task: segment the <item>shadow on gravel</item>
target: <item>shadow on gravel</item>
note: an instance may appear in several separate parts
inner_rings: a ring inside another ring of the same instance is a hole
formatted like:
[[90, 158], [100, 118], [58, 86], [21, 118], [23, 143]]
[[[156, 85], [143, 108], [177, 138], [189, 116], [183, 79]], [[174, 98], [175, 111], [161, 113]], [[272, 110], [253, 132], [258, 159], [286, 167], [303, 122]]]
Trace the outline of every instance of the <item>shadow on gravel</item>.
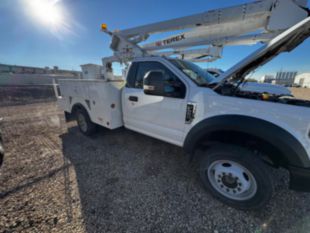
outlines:
[[[76, 174], [84, 223], [87, 232], [224, 232], [310, 232], [310, 198], [308, 194], [297, 193], [288, 191], [285, 184], [287, 178], [285, 173], [275, 175], [278, 183], [276, 193], [271, 203], [263, 210], [252, 212], [239, 211], [226, 206], [217, 201], [204, 190], [199, 180], [195, 166], [189, 166], [181, 148], [123, 129], [112, 131], [101, 129], [96, 136], [89, 138], [80, 134], [77, 127], [69, 128], [68, 133], [61, 135], [63, 146], [64, 159], [74, 166]], [[66, 190], [66, 195], [70, 195], [70, 190]], [[66, 189], [70, 189], [69, 183], [67, 182]], [[66, 201], [70, 202], [69, 196]]]
[[32, 178], [26, 181], [26, 183], [15, 187], [11, 189], [7, 190], [3, 192], [0, 192], [0, 199], [3, 199], [12, 194], [14, 194], [18, 192], [31, 186], [35, 185], [40, 182], [44, 180], [48, 180], [49, 179], [58, 173], [62, 171], [64, 171], [68, 169], [70, 165], [65, 165], [61, 167], [50, 171], [49, 170], [48, 174], [38, 177]]

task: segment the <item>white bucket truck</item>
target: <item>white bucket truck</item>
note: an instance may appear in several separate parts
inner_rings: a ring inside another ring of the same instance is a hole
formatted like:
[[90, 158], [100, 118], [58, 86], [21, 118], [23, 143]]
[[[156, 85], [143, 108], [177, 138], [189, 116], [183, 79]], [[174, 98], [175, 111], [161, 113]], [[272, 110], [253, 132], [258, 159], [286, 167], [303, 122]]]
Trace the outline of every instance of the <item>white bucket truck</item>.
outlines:
[[[114, 52], [114, 56], [103, 59], [103, 65], [95, 70], [93, 74], [94, 79], [72, 80], [61, 80], [59, 84], [58, 103], [65, 113], [76, 117], [81, 132], [87, 135], [94, 133], [98, 125], [111, 129], [124, 127], [184, 148], [191, 160], [195, 158], [199, 161], [201, 179], [206, 188], [216, 197], [225, 203], [234, 207], [244, 209], [260, 208], [268, 202], [272, 196], [273, 186], [268, 167], [284, 167], [290, 171], [290, 188], [301, 191], [310, 191], [310, 102], [272, 93], [242, 90], [240, 87], [249, 73], [281, 53], [292, 50], [310, 36], [310, 19], [306, 1], [288, 0], [266, 0], [229, 8], [210, 11], [200, 14], [125, 30], [109, 32], [104, 24], [101, 28], [112, 37], [111, 47]], [[216, 78], [206, 72], [192, 62], [208, 61], [220, 58], [223, 46], [238, 44], [251, 44], [262, 42], [262, 47]], [[147, 40], [150, 34], [185, 29], [185, 32], [169, 38], [140, 46], [139, 43]], [[112, 75], [112, 62], [119, 62], [127, 66], [124, 77], [118, 78]], [[202, 44], [208, 47], [201, 48]]]

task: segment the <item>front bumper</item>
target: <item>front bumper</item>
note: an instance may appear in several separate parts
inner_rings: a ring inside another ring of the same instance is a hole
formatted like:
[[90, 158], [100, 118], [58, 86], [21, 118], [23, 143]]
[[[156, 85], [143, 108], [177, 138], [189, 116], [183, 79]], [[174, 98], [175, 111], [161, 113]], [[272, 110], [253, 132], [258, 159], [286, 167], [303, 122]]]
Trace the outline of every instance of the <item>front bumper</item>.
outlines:
[[290, 189], [297, 191], [306, 192], [310, 192], [310, 168], [305, 168], [295, 167], [291, 166], [290, 168], [289, 166], [290, 176]]

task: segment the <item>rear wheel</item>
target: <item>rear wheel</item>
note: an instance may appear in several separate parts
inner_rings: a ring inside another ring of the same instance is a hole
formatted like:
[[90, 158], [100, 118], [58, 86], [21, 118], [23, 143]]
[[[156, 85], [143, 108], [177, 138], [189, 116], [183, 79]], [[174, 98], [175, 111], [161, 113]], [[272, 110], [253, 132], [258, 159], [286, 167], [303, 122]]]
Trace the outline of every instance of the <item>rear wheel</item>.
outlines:
[[79, 128], [82, 133], [88, 136], [89, 136], [95, 133], [96, 131], [96, 124], [92, 123], [90, 118], [87, 112], [83, 109], [78, 109], [76, 113], [76, 117]]
[[217, 198], [223, 202], [233, 207], [241, 209], [256, 209], [262, 207], [271, 199], [273, 190], [273, 185], [268, 166], [259, 158], [248, 149], [232, 145], [218, 145], [206, 151], [206, 155], [202, 159], [200, 163], [200, 176], [205, 187]]

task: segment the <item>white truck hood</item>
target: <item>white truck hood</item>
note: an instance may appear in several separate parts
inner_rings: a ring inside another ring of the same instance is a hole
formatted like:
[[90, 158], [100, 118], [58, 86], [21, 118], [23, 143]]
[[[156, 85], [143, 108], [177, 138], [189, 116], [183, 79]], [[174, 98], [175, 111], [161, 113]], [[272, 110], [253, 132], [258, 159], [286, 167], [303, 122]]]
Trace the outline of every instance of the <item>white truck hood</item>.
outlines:
[[243, 84], [239, 87], [242, 91], [252, 92], [265, 93], [267, 93], [279, 96], [292, 96], [292, 94], [290, 90], [284, 86], [271, 84], [263, 83], [248, 82]]
[[243, 80], [250, 72], [254, 70], [258, 67], [263, 65], [278, 55], [283, 52], [289, 52], [296, 48], [300, 44], [306, 39], [310, 36], [310, 17], [307, 18], [298, 23], [294, 26], [285, 31], [270, 41], [270, 42], [254, 52], [231, 68], [219, 76], [219, 77], [214, 83], [218, 84], [213, 88], [216, 89], [220, 86], [227, 81], [236, 81]]
[[[240, 90], [248, 92], [263, 93], [267, 93], [279, 96], [293, 96], [290, 90], [287, 88], [283, 86], [274, 84], [262, 83], [248, 82], [244, 82], [239, 88], [240, 88]], [[225, 72], [219, 69], [209, 69], [211, 68], [205, 70], [212, 75], [217, 78], [218, 77]]]
[[[283, 86], [279, 85], [263, 83], [247, 82], [246, 82], [239, 86], [239, 88], [241, 91], [257, 93], [266, 93], [278, 96], [293, 96], [290, 90], [287, 88]], [[220, 81], [216, 81], [218, 82], [213, 82], [216, 83], [220, 83]]]

